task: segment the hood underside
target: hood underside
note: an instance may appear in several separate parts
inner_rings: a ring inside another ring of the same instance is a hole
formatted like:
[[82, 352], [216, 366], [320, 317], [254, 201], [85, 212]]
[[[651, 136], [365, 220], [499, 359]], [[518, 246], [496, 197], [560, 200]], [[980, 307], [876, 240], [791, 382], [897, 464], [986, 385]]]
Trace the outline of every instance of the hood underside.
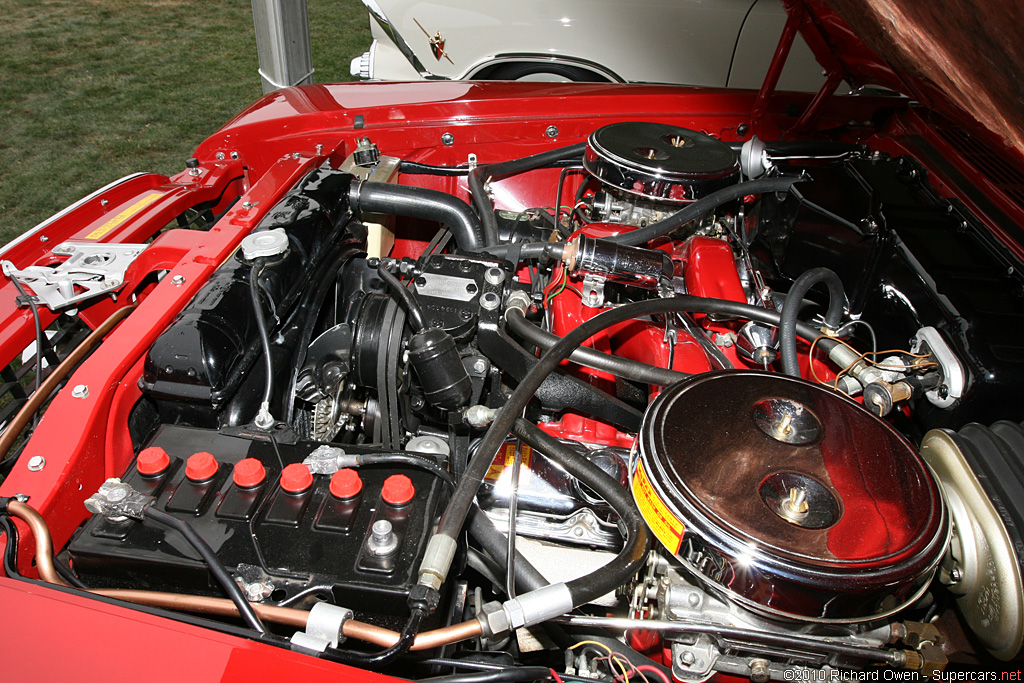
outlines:
[[[812, 13], [814, 23], [854, 84], [877, 84], [896, 89], [963, 122], [963, 113], [1003, 139], [1004, 143], [1024, 154], [1024, 41], [1021, 34], [1024, 23], [1024, 6], [1012, 0], [995, 0], [979, 3], [968, 0], [945, 0], [941, 2], [922, 2], [915, 0], [794, 0], [789, 3], [791, 11], [803, 5]], [[860, 38], [863, 44], [851, 36], [848, 28]], [[867, 50], [875, 53], [873, 60]]]

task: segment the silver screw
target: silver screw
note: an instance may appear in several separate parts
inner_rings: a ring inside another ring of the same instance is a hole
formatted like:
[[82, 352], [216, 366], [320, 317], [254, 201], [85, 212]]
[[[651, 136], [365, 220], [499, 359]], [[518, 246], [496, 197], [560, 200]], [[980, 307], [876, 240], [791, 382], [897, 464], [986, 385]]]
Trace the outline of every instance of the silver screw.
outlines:
[[87, 385], [80, 384], [72, 388], [71, 395], [73, 398], [84, 399], [89, 396], [89, 389]]
[[109, 200], [105, 199], [101, 199], [101, 206], [105, 207], [106, 206], [109, 204]]
[[186, 278], [182, 275], [174, 275], [170, 281], [176, 286], [181, 286], [186, 282]]
[[45, 235], [41, 235], [40, 237], [40, 241], [45, 243], [49, 241], [49, 237]]
[[484, 374], [487, 370], [487, 362], [483, 359], [476, 359], [473, 363], [472, 368], [475, 373], [480, 374]]
[[42, 470], [45, 466], [45, 457], [36, 455], [30, 458], [27, 464], [27, 469], [30, 471], [38, 471]]
[[316, 155], [318, 156], [322, 155], [323, 151], [323, 145], [321, 144], [317, 144], [315, 150], [316, 148]]
[[695, 657], [692, 652], [688, 651], [684, 651], [680, 653], [679, 659], [681, 664], [688, 667], [692, 665], [695, 661]]
[[236, 160], [239, 158], [239, 153], [236, 151], [232, 151], [230, 154], [231, 159]]
[[215, 156], [216, 160], [221, 161], [225, 160], [225, 154], [222, 152], [217, 152]]
[[454, 136], [450, 133], [447, 132], [442, 135], [441, 140], [444, 145], [449, 146], [454, 143]]
[[254, 205], [252, 202], [247, 201], [242, 203], [242, 208], [247, 210], [252, 209]]
[[953, 567], [950, 572], [950, 581], [953, 583], [960, 583], [963, 579], [963, 574], [962, 570], [958, 567]]
[[555, 125], [551, 125], [546, 128], [545, 135], [550, 138], [556, 138], [559, 134], [559, 130]]

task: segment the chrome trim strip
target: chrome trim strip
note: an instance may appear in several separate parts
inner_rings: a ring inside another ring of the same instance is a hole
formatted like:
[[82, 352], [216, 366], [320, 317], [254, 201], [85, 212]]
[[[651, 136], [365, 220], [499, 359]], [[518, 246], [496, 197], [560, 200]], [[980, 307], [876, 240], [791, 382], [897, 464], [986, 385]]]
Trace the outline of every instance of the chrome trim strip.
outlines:
[[361, 0], [371, 17], [379, 24], [386, 34], [412, 66], [424, 79], [437, 80], [448, 80], [447, 77], [437, 75], [427, 70], [406, 40], [401, 35], [379, 6], [375, 0]]
[[0, 249], [0, 256], [5, 256], [10, 248], [27, 240], [57, 220], [100, 195], [121, 184], [142, 176], [149, 175], [149, 172], [137, 172], [115, 180], [73, 203], [41, 222], [33, 228], [20, 235]]

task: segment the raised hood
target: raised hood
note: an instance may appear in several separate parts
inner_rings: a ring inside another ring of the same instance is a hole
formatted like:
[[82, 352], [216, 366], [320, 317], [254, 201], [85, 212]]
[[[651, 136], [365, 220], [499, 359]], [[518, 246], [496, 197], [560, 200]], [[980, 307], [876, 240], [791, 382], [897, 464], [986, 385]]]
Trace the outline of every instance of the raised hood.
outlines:
[[801, 31], [825, 69], [840, 68], [851, 86], [878, 85], [897, 90], [963, 124], [975, 121], [1020, 153], [1024, 155], [1024, 4], [1013, 0], [943, 0], [939, 2], [912, 0], [784, 0], [789, 12], [803, 15]]

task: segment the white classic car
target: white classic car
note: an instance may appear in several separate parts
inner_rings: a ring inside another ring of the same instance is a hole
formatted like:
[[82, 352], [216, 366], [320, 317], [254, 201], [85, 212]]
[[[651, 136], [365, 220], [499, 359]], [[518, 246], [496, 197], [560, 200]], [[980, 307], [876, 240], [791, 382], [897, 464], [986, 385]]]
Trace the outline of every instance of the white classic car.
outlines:
[[[787, 17], [780, 0], [651, 0], [620, 2], [613, 0], [563, 0], [557, 3], [538, 0], [516, 3], [493, 0], [423, 2], [419, 0], [362, 0], [369, 13], [373, 41], [368, 51], [352, 60], [351, 73], [363, 79], [394, 81], [448, 79], [671, 83], [714, 87], [759, 88]], [[803, 39], [797, 36], [778, 87], [785, 90], [816, 91], [824, 81], [821, 69]]]

